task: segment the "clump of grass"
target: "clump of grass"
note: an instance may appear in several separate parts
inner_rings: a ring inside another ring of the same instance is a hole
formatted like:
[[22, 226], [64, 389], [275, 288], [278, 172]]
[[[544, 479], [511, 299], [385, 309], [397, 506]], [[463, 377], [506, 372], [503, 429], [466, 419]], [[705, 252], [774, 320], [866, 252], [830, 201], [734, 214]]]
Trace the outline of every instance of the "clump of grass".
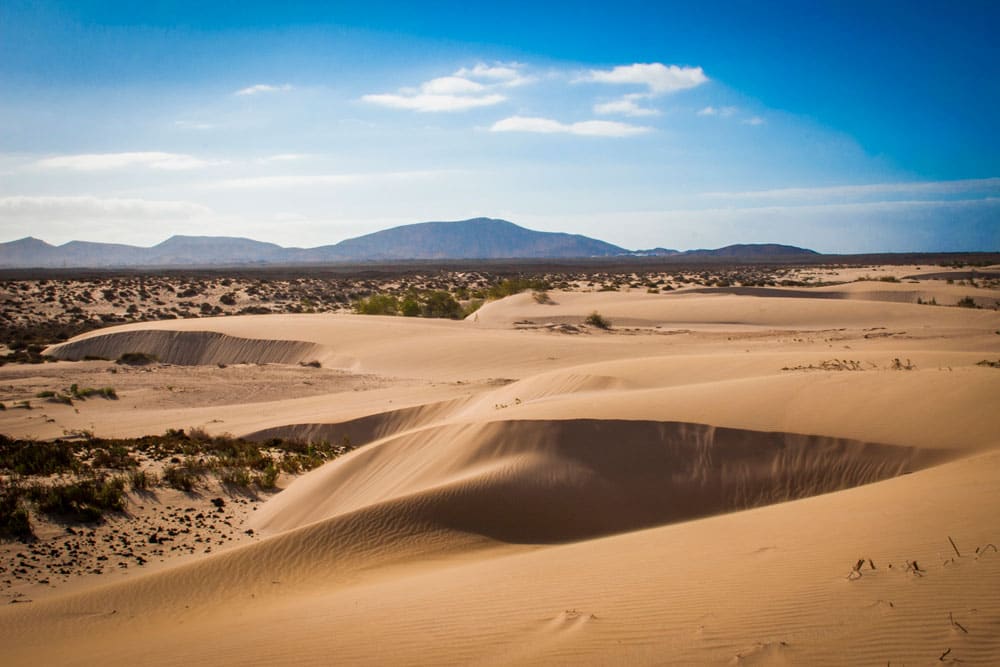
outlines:
[[97, 477], [50, 485], [36, 484], [27, 489], [27, 497], [37, 505], [38, 510], [46, 514], [60, 516], [83, 522], [95, 522], [100, 520], [106, 511], [123, 511], [125, 507], [125, 480], [120, 477]]
[[79, 462], [74, 455], [74, 448], [72, 444], [60, 441], [52, 442], [38, 442], [27, 440], [16, 440], [0, 435], [0, 470], [19, 475], [51, 475], [79, 470]]
[[549, 305], [554, 304], [554, 302], [546, 290], [535, 290], [532, 295], [534, 301], [539, 304], [545, 305]]
[[217, 470], [216, 475], [219, 481], [225, 485], [234, 487], [245, 488], [249, 486], [251, 482], [250, 474], [248, 470], [244, 468], [234, 467], [228, 467]]
[[879, 277], [879, 281], [883, 282], [892, 283], [899, 283], [900, 281], [896, 276], [892, 275], [885, 276]]
[[113, 443], [97, 448], [91, 461], [91, 466], [95, 468], [103, 468], [124, 470], [138, 467], [138, 462], [129, 452], [125, 445], [117, 443]]
[[598, 312], [594, 310], [584, 321], [585, 324], [598, 328], [606, 330], [610, 329], [612, 325], [611, 321], [610, 321], [605, 318]]
[[81, 388], [75, 383], [69, 387], [68, 392], [73, 398], [83, 400], [95, 396], [111, 400], [118, 399], [116, 391], [113, 387], [105, 387], [97, 388], [89, 387]]
[[307, 362], [299, 362], [300, 366], [316, 368], [321, 368], [322, 365], [320, 361], [316, 360], [314, 360]]
[[188, 463], [184, 464], [170, 464], [164, 467], [162, 475], [162, 481], [170, 487], [187, 492], [193, 491], [198, 483], [200, 476], [195, 468]]
[[519, 277], [517, 278], [505, 279], [489, 287], [486, 292], [487, 298], [493, 300], [498, 299], [517, 294], [530, 289], [542, 292], [551, 289], [551, 285], [547, 281], [539, 279], [532, 279]]
[[967, 308], [980, 308], [975, 301], [971, 296], [965, 296], [957, 302], [956, 306]]
[[155, 486], [158, 480], [154, 472], [143, 470], [134, 470], [129, 473], [128, 477], [131, 488], [136, 491], [145, 491]]
[[26, 541], [33, 537], [33, 531], [31, 526], [28, 512], [22, 502], [23, 488], [15, 481], [0, 479], [0, 539], [14, 539]]
[[979, 366], [995, 368], [1000, 368], [1000, 360], [995, 361], [989, 360], [982, 360], [976, 363]]
[[279, 472], [278, 468], [272, 464], [268, 466], [260, 473], [254, 477], [254, 482], [262, 489], [271, 489], [275, 488]]
[[148, 365], [158, 362], [158, 358], [152, 354], [141, 352], [126, 352], [119, 357], [116, 363], [123, 365]]

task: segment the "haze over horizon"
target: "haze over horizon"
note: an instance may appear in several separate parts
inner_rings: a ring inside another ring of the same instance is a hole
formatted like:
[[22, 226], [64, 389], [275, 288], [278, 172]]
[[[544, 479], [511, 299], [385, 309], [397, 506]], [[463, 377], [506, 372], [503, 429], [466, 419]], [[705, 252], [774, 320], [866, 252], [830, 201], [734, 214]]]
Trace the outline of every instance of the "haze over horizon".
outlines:
[[537, 230], [582, 234], [628, 248], [692, 248], [775, 241], [828, 253], [1000, 250], [1000, 133], [995, 132], [995, 110], [1000, 100], [999, 7], [987, 2], [832, 3], [827, 7], [731, 2], [699, 5], [629, 2], [597, 7], [552, 2], [526, 12], [454, 3], [368, 3], [363, 7], [315, 7], [310, 3], [169, 3], [138, 6], [116, 2], [9, 2], [0, 8], [0, 172], [0, 242], [32, 235], [58, 245], [75, 239], [151, 246], [175, 234], [246, 237], [287, 246], [312, 247], [414, 222], [493, 216]]

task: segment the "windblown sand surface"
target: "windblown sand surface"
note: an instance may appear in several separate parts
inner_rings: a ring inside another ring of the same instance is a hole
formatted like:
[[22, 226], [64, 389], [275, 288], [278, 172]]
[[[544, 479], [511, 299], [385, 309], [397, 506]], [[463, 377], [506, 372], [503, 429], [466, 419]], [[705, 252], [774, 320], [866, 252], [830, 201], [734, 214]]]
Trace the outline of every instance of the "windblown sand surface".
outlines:
[[[120, 400], [0, 413], [1, 432], [47, 439], [78, 428], [104, 435], [134, 436], [193, 426], [255, 438], [350, 439], [359, 449], [304, 475], [249, 514], [255, 537], [217, 553], [189, 556], [154, 570], [98, 580], [0, 609], [5, 664], [882, 664], [1000, 664], [1000, 397], [1000, 370], [978, 362], [1000, 360], [1000, 315], [996, 310], [915, 304], [915, 298], [952, 304], [971, 290], [925, 279], [904, 284], [867, 282], [819, 288], [702, 288], [665, 294], [549, 292], [552, 303], [539, 303], [529, 292], [492, 303], [460, 322], [331, 314], [248, 316], [135, 324], [88, 333], [48, 351], [64, 360], [145, 351], [166, 364], [127, 370], [99, 361], [1, 369], [0, 384], [12, 396], [89, 373], [110, 377]], [[609, 331], [583, 324], [594, 310], [614, 323]], [[977, 289], [977, 303], [996, 303], [1000, 290]]]

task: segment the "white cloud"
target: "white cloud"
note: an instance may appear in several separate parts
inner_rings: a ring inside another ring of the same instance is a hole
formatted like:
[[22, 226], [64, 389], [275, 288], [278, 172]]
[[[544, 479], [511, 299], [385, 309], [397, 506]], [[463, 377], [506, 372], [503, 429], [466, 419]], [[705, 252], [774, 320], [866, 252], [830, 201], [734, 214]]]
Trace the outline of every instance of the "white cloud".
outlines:
[[289, 84], [278, 85], [262, 84], [257, 84], [239, 90], [235, 92], [235, 95], [242, 96], [249, 96], [264, 93], [269, 93], [282, 92], [292, 90], [293, 87]]
[[40, 160], [35, 163], [36, 167], [46, 169], [67, 169], [79, 171], [99, 171], [141, 166], [155, 169], [170, 170], [185, 170], [198, 169], [224, 163], [219, 161], [207, 161], [190, 155], [162, 152], [125, 152], [117, 153], [82, 154], [57, 156]]
[[366, 102], [392, 108], [412, 110], [422, 112], [445, 112], [462, 111], [499, 104], [507, 99], [501, 90], [527, 84], [535, 79], [523, 75], [520, 70], [521, 65], [515, 63], [491, 65], [480, 63], [470, 68], [460, 68], [453, 75], [434, 78], [424, 82], [417, 88], [404, 87], [394, 93], [364, 94], [361, 99]]
[[481, 84], [460, 76], [447, 76], [433, 79], [426, 82], [421, 85], [420, 89], [424, 94], [439, 95], [461, 95], [478, 93], [485, 89], [485, 86]]
[[306, 154], [284, 153], [286, 154], [276, 154], [259, 159], [258, 162], [268, 163], [273, 162], [285, 162], [302, 160], [310, 157], [310, 155]]
[[636, 101], [647, 96], [643, 95], [631, 94], [610, 102], [595, 104], [594, 109], [595, 113], [603, 115], [618, 114], [635, 117], [660, 115], [660, 110], [640, 106]]
[[652, 95], [660, 95], [696, 87], [705, 83], [709, 80], [700, 67], [680, 67], [676, 65], [665, 66], [661, 63], [637, 63], [632, 65], [618, 66], [610, 70], [592, 70], [579, 80], [611, 84], [630, 84], [646, 86]]
[[909, 182], [798, 188], [787, 188], [733, 192], [707, 192], [700, 196], [716, 199], [840, 199], [854, 197], [882, 197], [896, 195], [921, 196], [938, 195], [1000, 195], [1000, 177], [981, 179], [969, 179], [949, 181]]
[[707, 106], [697, 112], [697, 115], [704, 116], [709, 116], [730, 117], [734, 115], [738, 112], [738, 108], [731, 106], [719, 107]]
[[514, 87], [527, 84], [535, 81], [533, 77], [523, 75], [521, 71], [522, 65], [518, 63], [501, 63], [490, 66], [484, 63], [479, 63], [471, 68], [461, 68], [455, 72], [455, 76], [496, 82], [506, 87]]
[[362, 97], [363, 101], [387, 107], [412, 110], [422, 112], [441, 112], [462, 111], [474, 108], [494, 105], [505, 101], [506, 97], [498, 94], [493, 94], [481, 96], [460, 95], [422, 94], [369, 94]]
[[512, 116], [496, 122], [489, 130], [495, 132], [565, 133], [586, 136], [627, 137], [648, 132], [651, 128], [610, 121], [585, 121], [566, 124], [555, 120], [536, 117], [530, 117]]
[[744, 124], [754, 126], [759, 126], [765, 124], [766, 120], [759, 116], [753, 116], [753, 117], [740, 121]]
[[445, 172], [428, 170], [424, 171], [414, 171], [325, 174], [286, 175], [236, 178], [205, 183], [200, 186], [206, 189], [241, 189], [290, 188], [320, 186], [355, 185], [377, 182], [421, 179], [433, 177]]
[[0, 216], [6, 220], [21, 222], [37, 221], [46, 223], [56, 221], [118, 220], [185, 219], [208, 215], [212, 213], [210, 208], [190, 202], [116, 198], [101, 198], [90, 196], [9, 196], [0, 198]]

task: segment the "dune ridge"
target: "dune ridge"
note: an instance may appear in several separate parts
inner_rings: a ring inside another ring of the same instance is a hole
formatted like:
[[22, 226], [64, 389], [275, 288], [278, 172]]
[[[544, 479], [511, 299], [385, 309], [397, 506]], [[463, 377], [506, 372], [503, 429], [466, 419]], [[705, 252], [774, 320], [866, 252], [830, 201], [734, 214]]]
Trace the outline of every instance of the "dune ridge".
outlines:
[[289, 530], [363, 508], [402, 502], [399, 510], [415, 521], [510, 543], [551, 543], [584, 539], [800, 498], [870, 483], [910, 472], [953, 458], [955, 452], [863, 442], [831, 437], [722, 428], [690, 423], [580, 419], [553, 421], [505, 421], [437, 426], [377, 442], [309, 475], [257, 513], [251, 525], [269, 532]]
[[224, 363], [295, 363], [313, 358], [323, 350], [320, 345], [303, 341], [242, 338], [210, 331], [176, 331], [151, 329], [112, 332], [79, 339], [49, 347], [45, 353], [59, 360], [78, 360], [88, 357], [116, 359], [127, 353], [137, 352], [152, 355], [161, 362], [183, 365], [202, 365]]

